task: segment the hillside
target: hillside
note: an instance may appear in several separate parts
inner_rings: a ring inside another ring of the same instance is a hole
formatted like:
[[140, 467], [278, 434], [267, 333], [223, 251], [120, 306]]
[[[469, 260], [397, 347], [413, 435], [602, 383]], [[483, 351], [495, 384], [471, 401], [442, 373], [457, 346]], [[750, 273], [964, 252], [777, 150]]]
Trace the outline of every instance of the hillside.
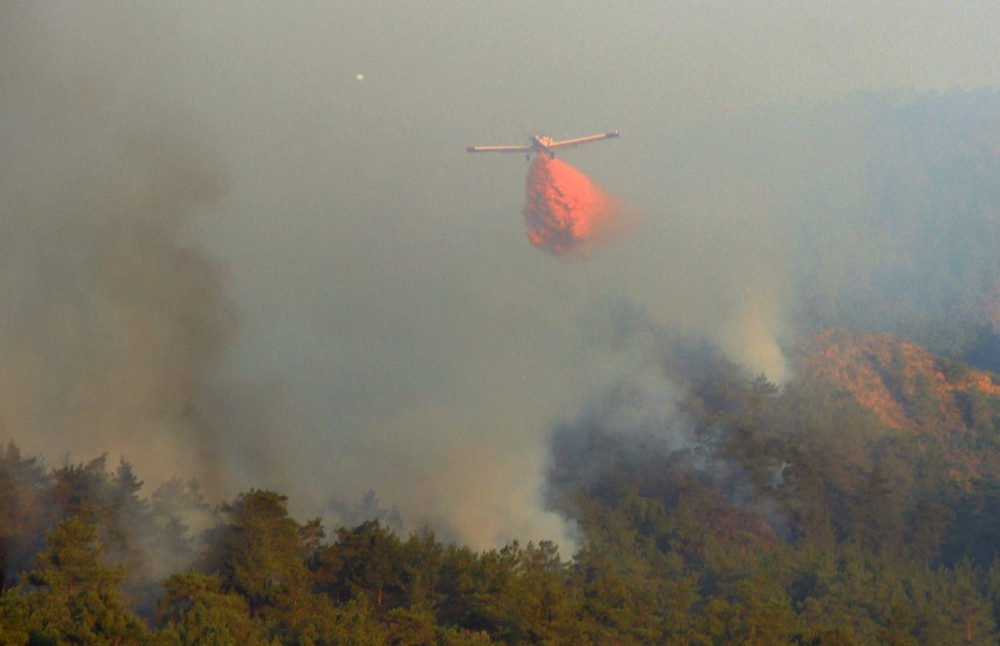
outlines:
[[826, 331], [816, 335], [801, 348], [797, 357], [800, 369], [805, 376], [826, 380], [851, 392], [859, 403], [872, 410], [887, 427], [900, 430], [938, 432], [961, 429], [968, 430], [990, 420], [979, 417], [991, 411], [976, 406], [1000, 399], [1000, 377], [992, 373], [969, 368], [958, 362], [936, 356], [924, 348], [886, 333], [850, 333], [839, 331]]
[[921, 347], [886, 333], [851, 333], [831, 330], [818, 333], [798, 350], [797, 361], [801, 377], [817, 379], [850, 393], [857, 402], [875, 414], [885, 427], [914, 437], [925, 451], [933, 446], [947, 458], [952, 476], [961, 483], [983, 476], [1000, 477], [1000, 377], [990, 372], [969, 368], [960, 362], [940, 357]]
[[[404, 537], [374, 521], [325, 529], [321, 518], [300, 523], [289, 516], [284, 495], [252, 489], [210, 511], [195, 483], [174, 482], [143, 500], [138, 479], [125, 461], [111, 472], [104, 459], [52, 469], [12, 445], [0, 453], [0, 544], [6, 590], [0, 596], [0, 629], [19, 643], [74, 636], [82, 627], [123, 643], [200, 643], [214, 634], [224, 643], [440, 643], [751, 644], [994, 643], [1000, 623], [1000, 486], [996, 423], [1000, 393], [990, 374], [966, 368], [892, 336], [823, 332], [799, 349], [799, 375], [781, 389], [745, 371], [707, 344], [676, 338], [659, 346], [657, 364], [678, 397], [652, 399], [637, 385], [620, 387], [588, 414], [559, 428], [553, 437], [549, 503], [579, 525], [581, 549], [570, 556], [548, 541], [484, 551], [440, 541], [429, 530]], [[191, 513], [210, 516], [206, 533], [192, 530]], [[90, 619], [95, 616], [114, 618], [113, 628]]]
[[[607, 387], [551, 428], [535, 429], [549, 440], [544, 502], [577, 531], [572, 545], [506, 543], [480, 553], [419, 526], [407, 537], [363, 514], [295, 521], [281, 492], [250, 489], [230, 501], [204, 500], [197, 481], [174, 479], [149, 494], [126, 460], [110, 470], [106, 458], [51, 468], [11, 443], [0, 455], [0, 643], [136, 643], [751, 644], [996, 643], [1000, 618], [1000, 386], [995, 374], [969, 367], [1000, 369], [1000, 229], [995, 218], [1000, 209], [1000, 92], [905, 97], [858, 94], [809, 114], [773, 115], [712, 136], [727, 141], [726, 162], [776, 196], [774, 232], [794, 253], [768, 281], [787, 283], [792, 330], [818, 330], [794, 353], [795, 376], [780, 388], [726, 356], [709, 338], [675, 337], [668, 322], [645, 317], [643, 302], [629, 303], [611, 325], [611, 346], [641, 359], [627, 374], [609, 373]], [[77, 439], [96, 452], [110, 449], [87, 439], [87, 416], [68, 415], [52, 451], [73, 455]], [[460, 432], [495, 435], [498, 447], [517, 433], [485, 415]], [[405, 487], [433, 500], [435, 477], [453, 470], [445, 459], [423, 477], [409, 477]], [[332, 465], [308, 492], [315, 499], [340, 496]], [[488, 503], [462, 507], [462, 518], [476, 524], [498, 514]], [[505, 502], [522, 503], [525, 490], [487, 482]], [[460, 482], [474, 490], [490, 477], [488, 468]], [[393, 473], [426, 473], [403, 460], [393, 460]], [[505, 388], [504, 373], [487, 370], [489, 387]], [[429, 437], [403, 424], [393, 436]], [[378, 510], [375, 492], [358, 510]], [[831, 159], [859, 174], [832, 172]], [[715, 282], [699, 291], [721, 299]], [[511, 410], [534, 400], [509, 397]], [[840, 151], [842, 135], [855, 143]], [[460, 441], [455, 453], [472, 457]]]
[[[810, 329], [842, 329], [899, 334], [938, 354], [963, 358], [968, 364], [1000, 371], [1000, 342], [997, 337], [1000, 265], [1000, 228], [996, 225], [1000, 202], [1000, 92], [983, 91], [915, 94], [852, 94], [832, 111], [853, 124], [840, 133], [843, 140], [858, 139], [851, 151], [851, 168], [859, 170], [846, 181], [851, 190], [831, 183], [829, 129], [838, 123], [826, 105], [795, 134], [795, 141], [804, 141], [816, 157], [806, 164], [811, 189], [787, 203], [787, 225], [799, 232], [793, 247], [801, 252], [795, 269], [799, 287], [795, 303], [799, 318]], [[762, 151], [761, 145], [748, 145], [747, 168], [768, 167], [753, 161], [763, 156], [782, 154]], [[779, 177], [797, 176], [802, 163], [798, 155], [791, 155]]]

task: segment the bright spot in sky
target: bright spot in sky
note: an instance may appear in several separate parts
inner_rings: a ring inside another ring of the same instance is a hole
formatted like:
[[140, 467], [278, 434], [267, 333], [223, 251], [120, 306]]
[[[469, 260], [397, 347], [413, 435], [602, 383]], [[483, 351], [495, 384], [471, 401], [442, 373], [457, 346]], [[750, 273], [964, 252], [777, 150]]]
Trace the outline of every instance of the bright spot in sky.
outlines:
[[360, 73], [356, 74], [356, 78], [359, 82], [360, 81], [364, 80], [364, 75]]

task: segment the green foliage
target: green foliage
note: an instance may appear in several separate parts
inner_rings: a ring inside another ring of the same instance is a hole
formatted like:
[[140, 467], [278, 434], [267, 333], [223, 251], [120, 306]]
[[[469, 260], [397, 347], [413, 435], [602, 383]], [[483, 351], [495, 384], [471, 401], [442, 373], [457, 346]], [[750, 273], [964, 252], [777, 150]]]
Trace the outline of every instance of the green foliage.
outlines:
[[48, 504], [47, 496], [52, 486], [52, 478], [38, 458], [24, 458], [17, 446], [12, 442], [4, 449], [0, 449], [0, 585], [7, 585], [14, 582], [21, 571], [32, 565], [35, 554], [44, 547], [44, 531], [55, 523], [55, 506]]
[[326, 561], [339, 564], [339, 571], [335, 573], [330, 591], [335, 598], [345, 601], [359, 595], [367, 595], [371, 603], [378, 608], [385, 606], [394, 607], [398, 605], [404, 589], [404, 561], [400, 558], [402, 550], [401, 543], [395, 533], [382, 527], [378, 520], [367, 521], [352, 529], [342, 528], [337, 531], [337, 541], [327, 549]]
[[231, 521], [221, 530], [213, 555], [226, 587], [240, 594], [248, 601], [252, 613], [257, 614], [288, 596], [299, 594], [307, 585], [307, 570], [303, 561], [303, 547], [298, 524], [288, 516], [286, 505], [287, 498], [274, 492], [253, 490], [237, 497], [236, 501], [224, 511]]
[[[326, 531], [319, 517], [301, 523], [290, 516], [286, 497], [274, 491], [249, 490], [211, 514], [194, 483], [173, 480], [143, 499], [139, 480], [125, 461], [109, 472], [105, 459], [49, 471], [11, 446], [0, 455], [0, 540], [9, 581], [20, 572], [19, 584], [0, 593], [0, 643], [327, 644], [851, 644], [994, 643], [1000, 618], [1000, 471], [984, 458], [978, 471], [963, 480], [955, 475], [955, 454], [996, 451], [998, 409], [992, 397], [970, 394], [962, 406], [967, 428], [938, 433], [933, 406], [920, 406], [920, 380], [899, 372], [900, 392], [912, 392], [915, 414], [928, 416], [918, 433], [890, 431], [849, 395], [823, 383], [802, 379], [779, 388], [716, 355], [705, 356], [681, 343], [662, 362], [689, 396], [678, 405], [686, 433], [682, 448], [667, 450], [650, 441], [637, 450], [633, 438], [591, 422], [559, 429], [553, 449], [552, 499], [583, 533], [579, 553], [566, 556], [552, 542], [511, 543], [481, 552], [441, 540], [428, 530], [403, 536], [380, 519]], [[170, 569], [151, 582], [153, 554], [170, 553]], [[35, 565], [17, 566], [30, 551]], [[364, 504], [379, 510], [373, 493]], [[41, 535], [47, 543], [31, 551]]]
[[158, 623], [178, 638], [180, 643], [239, 644], [264, 643], [259, 628], [251, 620], [248, 601], [242, 596], [234, 592], [225, 592], [221, 578], [217, 575], [192, 574], [174, 574], [164, 582], [164, 594], [158, 603], [157, 616]]
[[105, 565], [101, 559], [101, 549], [97, 542], [96, 527], [73, 515], [48, 533], [48, 549], [38, 555], [35, 568], [25, 574], [21, 585], [4, 592], [5, 625], [12, 618], [11, 632], [28, 633], [32, 641], [53, 640], [58, 643], [98, 644], [113, 641], [119, 643], [142, 643], [146, 636], [145, 626], [129, 610], [118, 589], [123, 577], [123, 569]]

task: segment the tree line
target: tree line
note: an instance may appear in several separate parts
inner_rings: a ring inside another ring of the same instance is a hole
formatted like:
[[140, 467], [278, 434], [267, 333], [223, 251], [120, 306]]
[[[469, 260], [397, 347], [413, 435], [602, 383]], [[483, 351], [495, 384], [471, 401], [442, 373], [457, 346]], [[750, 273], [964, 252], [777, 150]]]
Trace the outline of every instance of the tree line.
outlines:
[[375, 519], [328, 529], [320, 518], [295, 520], [281, 492], [251, 489], [212, 509], [193, 481], [172, 480], [147, 496], [128, 462], [109, 468], [106, 458], [51, 469], [11, 444], [0, 452], [0, 542], [4, 587], [0, 600], [0, 642], [7, 644], [117, 643], [150, 644], [839, 644], [996, 643], [1000, 621], [1000, 478], [990, 470], [962, 474], [962, 456], [971, 451], [996, 451], [1000, 405], [984, 395], [968, 428], [904, 433], [886, 428], [847, 393], [828, 383], [801, 378], [780, 389], [717, 356], [677, 346], [662, 357], [662, 371], [687, 394], [678, 404], [692, 436], [684, 448], [658, 449], [656, 443], [595, 424], [565, 424], [554, 433], [549, 491], [551, 506], [579, 525], [581, 548], [567, 557], [552, 542], [512, 543], [482, 552], [438, 537], [430, 529], [403, 534]]

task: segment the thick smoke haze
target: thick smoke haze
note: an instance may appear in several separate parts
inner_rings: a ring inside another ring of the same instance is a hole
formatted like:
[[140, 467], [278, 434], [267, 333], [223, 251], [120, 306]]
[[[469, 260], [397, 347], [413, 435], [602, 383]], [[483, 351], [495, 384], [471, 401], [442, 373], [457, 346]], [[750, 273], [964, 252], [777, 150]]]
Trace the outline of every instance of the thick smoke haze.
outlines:
[[[224, 365], [225, 349], [237, 330], [237, 307], [224, 292], [222, 270], [191, 238], [194, 218], [217, 205], [229, 188], [218, 161], [194, 139], [195, 132], [173, 128], [170, 115], [153, 108], [151, 113], [119, 115], [101, 96], [108, 78], [72, 48], [48, 52], [45, 43], [31, 43], [31, 33], [14, 34], [4, 31], [5, 43], [18, 55], [4, 58], [4, 170], [0, 184], [4, 211], [0, 287], [0, 341], [5, 355], [0, 391], [0, 429], [25, 449], [54, 459], [80, 460], [106, 451], [126, 455], [143, 475], [161, 481], [182, 473], [195, 474], [214, 495], [228, 494], [233, 460], [253, 459], [241, 448], [252, 443], [257, 451], [270, 442], [261, 434], [262, 391], [241, 387]], [[31, 64], [50, 55], [62, 67]]]
[[[928, 2], [896, 8], [846, 2], [819, 5], [671, 3], [611, 11], [595, 2], [516, 5], [485, 3], [85, 3], [7, 3], [0, 11], [0, 196], [3, 206], [0, 346], [6, 359], [0, 411], [3, 434], [53, 462], [124, 455], [149, 482], [175, 475], [199, 477], [209, 492], [225, 497], [247, 486], [279, 488], [298, 512], [331, 515], [330, 501], [356, 501], [373, 489], [384, 505], [397, 505], [409, 527], [425, 523], [479, 548], [510, 538], [550, 538], [572, 546], [573, 528], [544, 508], [546, 449], [553, 424], [579, 415], [616, 384], [629, 384], [643, 400], [673, 401], [643, 352], [617, 340], [595, 343], [593, 332], [622, 301], [657, 325], [703, 334], [748, 368], [780, 382], [790, 377], [782, 347], [794, 338], [796, 295], [812, 247], [862, 238], [863, 231], [820, 216], [829, 197], [841, 212], [856, 213], [871, 193], [861, 188], [868, 142], [854, 115], [813, 117], [819, 106], [856, 90], [977, 88], [1000, 79], [996, 8]], [[464, 146], [549, 133], [561, 138], [620, 128], [622, 139], [565, 153], [568, 161], [644, 215], [638, 232], [606, 246], [587, 263], [560, 263], [524, 243], [524, 160], [470, 160]], [[859, 256], [827, 257], [829, 267], [878, 265], [874, 248], [863, 244]], [[812, 204], [804, 221], [789, 204]]]

